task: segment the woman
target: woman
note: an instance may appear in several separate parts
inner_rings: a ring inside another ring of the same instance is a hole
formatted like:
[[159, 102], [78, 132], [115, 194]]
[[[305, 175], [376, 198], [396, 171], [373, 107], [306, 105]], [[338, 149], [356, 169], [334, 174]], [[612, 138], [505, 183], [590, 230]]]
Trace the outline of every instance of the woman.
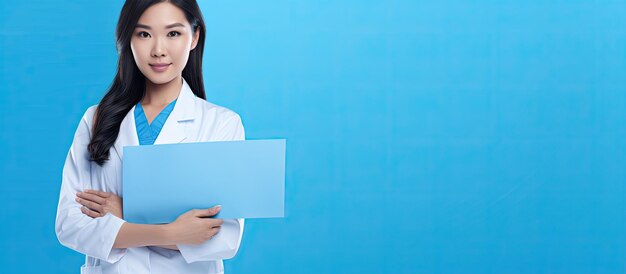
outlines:
[[117, 27], [116, 34], [119, 57], [117, 74], [110, 88], [99, 104], [88, 108], [78, 126], [63, 169], [62, 183], [56, 219], [56, 235], [63, 245], [86, 255], [86, 264], [80, 270], [85, 273], [223, 273], [223, 259], [233, 258], [239, 248], [244, 226], [244, 219], [229, 219], [205, 218], [219, 213], [219, 206], [188, 211], [169, 224], [157, 225], [135, 224], [124, 221], [122, 214], [122, 147], [127, 146], [187, 142], [244, 140], [244, 129], [239, 115], [229, 109], [206, 102], [201, 69], [205, 34], [205, 27], [199, 7], [194, 0], [151, 1], [129, 0], [123, 6]]

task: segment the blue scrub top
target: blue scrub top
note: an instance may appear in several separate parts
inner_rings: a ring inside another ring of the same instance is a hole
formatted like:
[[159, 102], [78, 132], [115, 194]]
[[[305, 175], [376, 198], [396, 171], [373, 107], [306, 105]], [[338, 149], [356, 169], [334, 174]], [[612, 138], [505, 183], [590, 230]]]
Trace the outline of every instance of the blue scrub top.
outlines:
[[143, 109], [139, 101], [136, 106], [134, 112], [135, 121], [136, 129], [140, 145], [153, 145], [167, 119], [172, 111], [177, 100], [174, 100], [163, 109], [154, 119], [151, 124], [148, 123], [147, 118]]

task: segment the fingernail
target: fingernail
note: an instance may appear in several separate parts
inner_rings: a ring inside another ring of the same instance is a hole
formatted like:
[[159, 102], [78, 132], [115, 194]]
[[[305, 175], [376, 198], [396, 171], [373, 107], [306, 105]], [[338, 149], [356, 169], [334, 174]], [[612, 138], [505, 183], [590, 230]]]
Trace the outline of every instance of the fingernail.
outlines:
[[217, 205], [213, 207], [216, 209], [220, 209], [221, 207], [221, 205]]

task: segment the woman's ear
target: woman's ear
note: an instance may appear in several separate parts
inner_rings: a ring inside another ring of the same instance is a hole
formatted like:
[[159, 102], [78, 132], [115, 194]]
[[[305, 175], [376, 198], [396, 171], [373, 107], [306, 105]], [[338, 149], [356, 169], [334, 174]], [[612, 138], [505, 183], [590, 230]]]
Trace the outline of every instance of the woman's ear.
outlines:
[[190, 51], [195, 49], [195, 48], [197, 45], [199, 39], [199, 35], [201, 30], [200, 31], [200, 26], [197, 26], [195, 32], [194, 30], [193, 38], [192, 42], [191, 49]]

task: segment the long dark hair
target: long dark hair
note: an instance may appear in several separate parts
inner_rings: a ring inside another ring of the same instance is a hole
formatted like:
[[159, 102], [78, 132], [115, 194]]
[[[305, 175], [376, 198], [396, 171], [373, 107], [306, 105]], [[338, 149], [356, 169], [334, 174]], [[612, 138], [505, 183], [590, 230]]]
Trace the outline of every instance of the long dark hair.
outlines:
[[195, 94], [195, 95], [206, 100], [202, 74], [202, 61], [205, 38], [205, 24], [199, 6], [195, 0], [127, 0], [122, 8], [116, 29], [116, 45], [119, 56], [117, 72], [110, 87], [98, 105], [95, 114], [91, 139], [88, 148], [90, 159], [101, 166], [109, 159], [111, 146], [115, 143], [119, 133], [121, 122], [127, 114], [144, 96], [146, 79], [135, 63], [130, 46], [130, 41], [137, 23], [140, 17], [146, 9], [155, 4], [167, 1], [181, 9], [184, 13], [194, 32], [200, 30], [199, 39], [195, 48], [191, 51], [186, 65], [182, 72], [182, 76]]

